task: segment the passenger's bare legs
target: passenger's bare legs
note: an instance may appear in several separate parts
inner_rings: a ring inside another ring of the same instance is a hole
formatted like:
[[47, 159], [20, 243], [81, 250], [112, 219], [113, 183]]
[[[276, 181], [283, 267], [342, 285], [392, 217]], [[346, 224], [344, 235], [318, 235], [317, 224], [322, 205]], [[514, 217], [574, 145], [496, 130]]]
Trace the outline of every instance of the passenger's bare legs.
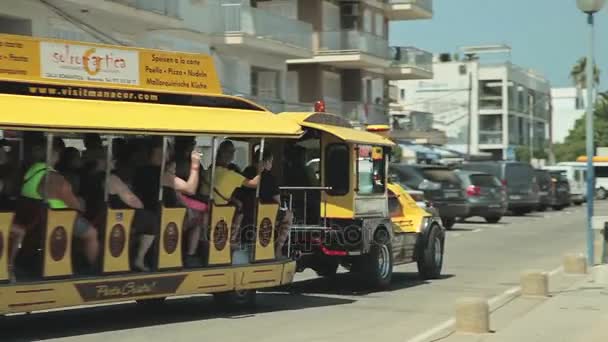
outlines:
[[15, 224], [11, 226], [10, 234], [9, 253], [9, 271], [11, 279], [14, 279], [14, 264], [24, 238], [27, 231], [22, 227]]
[[139, 270], [146, 272], [151, 271], [145, 264], [145, 257], [155, 240], [155, 235], [142, 234], [139, 238], [139, 242], [134, 263], [134, 267]]
[[91, 266], [95, 266], [99, 255], [99, 243], [98, 238], [97, 231], [94, 227], [90, 226], [86, 233], [80, 237], [84, 245], [84, 253], [86, 258], [88, 262]]
[[240, 237], [240, 230], [242, 222], [244, 215], [241, 213], [235, 213], [235, 215], [232, 224], [231, 235], [230, 239], [231, 245], [235, 248], [238, 246]]
[[289, 236], [289, 228], [291, 224], [293, 219], [293, 215], [291, 211], [287, 211], [283, 219], [279, 224], [279, 228], [278, 231], [275, 248], [275, 257], [279, 257], [283, 256], [282, 250]]

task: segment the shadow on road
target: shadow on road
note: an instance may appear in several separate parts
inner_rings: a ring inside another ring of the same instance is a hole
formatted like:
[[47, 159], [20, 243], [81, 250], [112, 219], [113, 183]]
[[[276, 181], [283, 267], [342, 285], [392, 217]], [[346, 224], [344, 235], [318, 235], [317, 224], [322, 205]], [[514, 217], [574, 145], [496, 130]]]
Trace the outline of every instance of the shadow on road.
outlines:
[[[347, 296], [363, 296], [371, 294], [378, 291], [372, 290], [362, 281], [358, 278], [356, 274], [344, 273], [340, 273], [333, 277], [312, 279], [296, 282], [284, 287], [278, 288], [275, 290], [298, 294], [344, 295]], [[427, 281], [421, 280], [417, 273], [409, 272], [394, 272], [390, 288], [386, 291], [396, 291], [421, 285], [429, 283]], [[442, 275], [442, 279], [453, 277], [452, 275]]]
[[68, 337], [129, 329], [135, 329], [144, 327], [213, 319], [242, 319], [262, 313], [302, 309], [307, 308], [351, 304], [354, 300], [306, 295], [292, 295], [281, 293], [259, 293], [257, 300], [257, 307], [248, 311], [228, 313], [214, 303], [211, 296], [205, 296], [168, 300], [164, 303], [156, 305], [140, 305], [133, 303], [119, 304], [108, 306], [29, 314], [4, 317], [0, 318], [1, 342], [35, 340]]

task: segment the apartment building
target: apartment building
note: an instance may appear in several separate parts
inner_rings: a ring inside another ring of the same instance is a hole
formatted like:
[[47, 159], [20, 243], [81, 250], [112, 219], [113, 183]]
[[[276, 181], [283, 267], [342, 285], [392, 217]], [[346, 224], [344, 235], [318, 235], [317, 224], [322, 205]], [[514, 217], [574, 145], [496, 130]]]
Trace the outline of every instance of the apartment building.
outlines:
[[329, 112], [343, 113], [354, 123], [388, 123], [388, 80], [427, 79], [432, 77], [432, 54], [413, 47], [389, 46], [389, 22], [399, 20], [431, 19], [433, 14], [432, 0], [331, 0], [307, 0], [298, 2], [298, 14], [300, 20], [313, 24], [313, 56], [305, 58], [296, 58], [288, 60], [288, 90], [294, 97], [288, 99], [308, 103], [323, 99]]
[[[393, 83], [399, 88], [399, 106], [395, 106], [391, 114], [398, 115], [408, 110], [422, 111], [432, 113], [434, 117], [433, 124], [436, 129], [445, 129], [448, 139], [447, 146], [464, 153], [476, 154], [482, 152], [491, 153], [495, 159], [512, 159], [517, 146], [525, 146], [534, 151], [547, 151], [551, 142], [551, 103], [550, 84], [543, 76], [532, 70], [526, 69], [507, 61], [488, 63], [477, 57], [469, 60], [435, 59], [433, 68], [434, 76], [432, 80], [416, 81], [398, 81]], [[492, 48], [480, 46], [479, 51]]]
[[329, 111], [367, 120], [365, 114], [377, 110], [380, 120], [387, 120], [384, 112], [385, 86], [389, 79], [429, 78], [432, 74], [430, 54], [413, 48], [388, 46], [388, 21], [393, 20], [423, 19], [432, 17], [432, 0], [369, 0], [353, 1], [321, 0], [11, 0], [0, 1], [0, 33], [6, 33], [154, 48], [178, 51], [209, 53], [214, 57], [224, 92], [252, 98], [276, 112], [288, 110], [312, 110], [314, 101], [325, 100]]
[[313, 29], [311, 24], [297, 19], [297, 15], [286, 13], [279, 15], [271, 9], [274, 2], [255, 2], [235, 0], [11, 0], [0, 1], [0, 32], [44, 37], [191, 52], [207, 53], [213, 56], [225, 92], [252, 98], [268, 105], [271, 110], [280, 111], [282, 107], [275, 107], [290, 95], [285, 92], [287, 67], [286, 60], [294, 58], [308, 58], [313, 55], [312, 46]]

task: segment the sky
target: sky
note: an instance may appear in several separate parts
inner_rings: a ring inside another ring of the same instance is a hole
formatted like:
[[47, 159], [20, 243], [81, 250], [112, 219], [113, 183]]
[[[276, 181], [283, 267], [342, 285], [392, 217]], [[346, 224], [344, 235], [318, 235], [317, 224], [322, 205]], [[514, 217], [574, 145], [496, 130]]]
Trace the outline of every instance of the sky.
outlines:
[[[553, 87], [567, 87], [573, 85], [568, 74], [578, 58], [587, 55], [589, 42], [586, 15], [578, 10], [575, 0], [433, 0], [434, 16], [431, 20], [399, 21], [391, 22], [390, 33], [390, 44], [400, 46], [414, 46], [436, 53], [448, 52], [452, 54], [459, 51], [462, 46], [494, 44], [506, 44], [512, 46], [511, 61], [523, 67], [535, 69], [548, 78]], [[608, 2], [603, 10], [595, 15], [596, 30], [595, 47], [596, 63], [601, 71], [600, 90], [608, 90]]]

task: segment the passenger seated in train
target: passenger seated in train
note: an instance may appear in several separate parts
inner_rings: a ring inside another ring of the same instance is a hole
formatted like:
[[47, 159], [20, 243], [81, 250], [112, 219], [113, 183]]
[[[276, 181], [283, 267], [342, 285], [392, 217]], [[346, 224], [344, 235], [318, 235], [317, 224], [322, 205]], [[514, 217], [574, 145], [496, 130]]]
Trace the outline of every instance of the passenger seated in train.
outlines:
[[243, 218], [243, 206], [238, 199], [234, 197], [235, 190], [240, 187], [255, 189], [258, 185], [260, 178], [261, 166], [257, 171], [254, 177], [250, 179], [247, 178], [237, 172], [230, 169], [233, 160], [235, 155], [235, 149], [234, 145], [231, 141], [227, 140], [222, 142], [218, 148], [215, 173], [214, 196], [214, 202], [218, 205], [224, 205], [231, 204], [237, 206], [237, 211], [232, 223], [231, 245], [236, 248], [241, 236], [241, 225]]
[[292, 212], [285, 207], [282, 207], [280, 192], [276, 178], [271, 172], [273, 164], [273, 156], [271, 150], [267, 149], [263, 151], [261, 165], [259, 165], [260, 155], [260, 150], [256, 151], [254, 157], [252, 166], [247, 167], [242, 174], [250, 179], [256, 176], [256, 171], [262, 169], [260, 183], [259, 198], [262, 203], [275, 203], [280, 205], [277, 215], [275, 227], [276, 234], [275, 247], [275, 254], [278, 258], [283, 255], [283, 248], [288, 237], [289, 228], [293, 218]]
[[131, 190], [128, 184], [128, 180], [123, 180], [120, 175], [125, 173], [119, 168], [123, 165], [116, 164], [117, 160], [128, 158], [129, 153], [126, 144], [119, 144], [114, 151], [115, 158], [113, 168], [108, 180], [108, 200], [110, 208], [115, 209], [126, 209], [131, 208], [136, 209], [132, 224], [133, 229], [132, 233], [136, 236], [137, 244], [136, 254], [132, 263], [132, 267], [136, 270], [146, 272], [151, 270], [145, 263], [145, 257], [152, 246], [158, 233], [159, 218], [158, 213], [145, 209], [142, 202]]
[[65, 178], [54, 169], [65, 146], [61, 139], [55, 138], [52, 143], [50, 165], [46, 164], [44, 153], [45, 147], [44, 142], [40, 142], [34, 149], [32, 155], [38, 157], [24, 175], [20, 198], [17, 204], [14, 222], [11, 228], [11, 233], [13, 237], [9, 265], [13, 265], [20, 246], [27, 231], [38, 228], [44, 221], [44, 208], [41, 202], [45, 199], [51, 209], [73, 209], [79, 212], [74, 224], [74, 236], [82, 241], [85, 257], [91, 267], [95, 267], [99, 253], [99, 244], [97, 231], [93, 225], [83, 217], [84, 208], [74, 193], [70, 184]]
[[[142, 201], [145, 209], [161, 213], [161, 208], [158, 200], [159, 194], [161, 166], [163, 162], [163, 152], [162, 140], [152, 139], [148, 157], [148, 165], [141, 167], [136, 171], [133, 183], [135, 192]], [[175, 175], [175, 161], [170, 159], [165, 165], [165, 170], [162, 176], [163, 196], [163, 201], [166, 206], [182, 206], [178, 199], [178, 193], [194, 194], [197, 190], [199, 178], [200, 157], [198, 153], [192, 151], [191, 156], [190, 172], [187, 180], [181, 179]], [[184, 261], [185, 267], [197, 267], [202, 265], [200, 258], [196, 256], [200, 235], [200, 227], [194, 227], [187, 231], [186, 251]]]

